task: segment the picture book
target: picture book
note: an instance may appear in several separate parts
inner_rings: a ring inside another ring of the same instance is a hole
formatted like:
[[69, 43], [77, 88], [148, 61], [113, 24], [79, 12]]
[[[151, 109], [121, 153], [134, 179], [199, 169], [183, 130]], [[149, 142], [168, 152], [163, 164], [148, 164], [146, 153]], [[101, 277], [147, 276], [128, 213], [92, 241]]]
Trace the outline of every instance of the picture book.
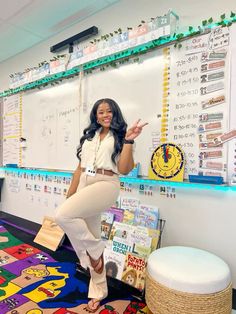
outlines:
[[104, 211], [106, 212], [102, 212], [101, 217], [101, 221], [104, 221], [110, 224], [112, 224], [114, 220], [114, 214], [110, 212]]
[[133, 226], [133, 231], [130, 236], [131, 240], [132, 243], [136, 243], [145, 247], [146, 247], [150, 248], [151, 246], [152, 238], [149, 236], [148, 231], [149, 230], [144, 230], [139, 227], [141, 226]]
[[[135, 234], [131, 236], [131, 241], [140, 245], [151, 248], [151, 252], [155, 250], [157, 247], [159, 242], [160, 234], [160, 230], [158, 229], [151, 229], [146, 227], [140, 226], [131, 226], [134, 228], [135, 232], [134, 232]], [[147, 239], [146, 241], [151, 241], [150, 245], [149, 247], [149, 242], [148, 242], [145, 244], [145, 239]], [[152, 240], [147, 240], [150, 239]]]
[[113, 205], [110, 207], [120, 208], [120, 194], [117, 199]]
[[131, 239], [131, 235], [134, 229], [133, 226], [130, 226], [124, 223], [120, 222], [118, 222], [114, 221], [112, 226], [109, 238], [109, 240], [113, 240], [114, 237], [117, 237], [128, 240], [130, 243]]
[[139, 226], [140, 232], [144, 232], [145, 233], [147, 232], [149, 236], [150, 237], [152, 238], [151, 247], [151, 252], [155, 250], [158, 246], [158, 245], [160, 238], [160, 230], [158, 229], [152, 229], [144, 227]]
[[110, 238], [109, 237], [110, 233], [114, 218], [114, 214], [113, 214], [109, 212], [103, 212], [101, 215], [101, 238], [106, 240]]
[[150, 255], [151, 251], [151, 247], [147, 247], [142, 245], [138, 243], [134, 243], [132, 250], [132, 254], [133, 253], [138, 256], [141, 257], [149, 258], [147, 257]]
[[125, 260], [125, 255], [123, 254], [117, 253], [113, 251], [110, 249], [105, 248], [104, 253], [104, 260], [106, 272], [107, 276], [108, 276], [121, 280], [124, 266]]
[[151, 247], [151, 252], [152, 252], [157, 249], [159, 243], [160, 237], [160, 230], [158, 229], [152, 229], [148, 228], [148, 233], [151, 238], [152, 238]]
[[122, 222], [123, 221], [124, 211], [123, 209], [114, 207], [112, 207], [108, 209], [107, 208], [106, 212], [109, 212], [113, 214], [114, 216], [114, 221], [118, 222]]
[[130, 224], [128, 225], [133, 225], [134, 223], [135, 213], [127, 209], [125, 209], [124, 212], [123, 223]]
[[159, 213], [158, 208], [152, 206], [141, 204], [140, 205], [135, 211], [134, 218], [134, 223], [135, 225], [139, 225], [153, 229], [157, 229], [158, 225]]
[[136, 208], [140, 207], [139, 206], [139, 202], [140, 203], [139, 199], [130, 197], [129, 197], [124, 196], [120, 198], [120, 207], [125, 210], [126, 209], [130, 210], [131, 212], [135, 212]]
[[122, 281], [142, 291], [144, 289], [145, 281], [146, 262], [146, 258], [142, 257], [139, 257], [134, 254], [127, 252], [122, 276]]
[[132, 250], [133, 244], [127, 239], [122, 238], [118, 237], [114, 237], [112, 243], [112, 251], [118, 253], [125, 255], [126, 255], [127, 252], [131, 252]]

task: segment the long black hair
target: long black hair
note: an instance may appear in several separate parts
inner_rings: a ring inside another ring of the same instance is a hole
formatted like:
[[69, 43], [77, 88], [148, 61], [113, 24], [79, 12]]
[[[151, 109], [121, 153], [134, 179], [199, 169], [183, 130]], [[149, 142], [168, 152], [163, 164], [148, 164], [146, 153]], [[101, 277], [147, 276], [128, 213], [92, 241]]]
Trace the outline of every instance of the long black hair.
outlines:
[[80, 140], [80, 144], [77, 150], [77, 156], [80, 161], [81, 159], [81, 153], [83, 144], [85, 140], [92, 140], [97, 130], [101, 127], [97, 120], [97, 112], [98, 106], [102, 103], [106, 103], [109, 105], [112, 112], [112, 119], [110, 127], [110, 131], [111, 131], [114, 137], [114, 149], [113, 153], [111, 157], [112, 162], [115, 163], [115, 159], [117, 155], [121, 152], [123, 146], [123, 142], [126, 132], [127, 128], [127, 124], [125, 121], [121, 111], [117, 103], [113, 100], [108, 98], [104, 98], [96, 101], [91, 111], [90, 116], [90, 123], [88, 127], [84, 129], [83, 134]]

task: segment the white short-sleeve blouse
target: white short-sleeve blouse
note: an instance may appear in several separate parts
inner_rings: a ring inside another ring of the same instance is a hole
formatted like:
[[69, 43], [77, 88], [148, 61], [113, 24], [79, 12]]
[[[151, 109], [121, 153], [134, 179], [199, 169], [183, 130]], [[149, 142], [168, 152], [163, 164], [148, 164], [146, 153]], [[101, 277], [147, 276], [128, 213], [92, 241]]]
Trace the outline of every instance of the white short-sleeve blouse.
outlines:
[[97, 130], [99, 131], [96, 131], [95, 135], [92, 140], [85, 140], [82, 147], [81, 156], [81, 167], [83, 168], [90, 167], [94, 167], [98, 169], [102, 169], [111, 170], [116, 173], [119, 173], [117, 167], [117, 162], [118, 158], [116, 158], [116, 164], [112, 163], [111, 156], [114, 151], [114, 139], [113, 135], [111, 131], [110, 130], [101, 142], [100, 137], [100, 133], [101, 129]]

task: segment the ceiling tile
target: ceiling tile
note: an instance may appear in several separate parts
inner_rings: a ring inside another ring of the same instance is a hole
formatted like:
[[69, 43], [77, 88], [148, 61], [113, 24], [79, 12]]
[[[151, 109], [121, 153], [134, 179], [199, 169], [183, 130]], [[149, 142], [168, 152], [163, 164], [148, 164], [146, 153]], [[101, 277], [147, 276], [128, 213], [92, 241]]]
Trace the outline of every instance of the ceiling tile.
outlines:
[[59, 33], [69, 27], [85, 19], [99, 11], [121, 0], [68, 0], [11, 0], [5, 1], [3, 0], [5, 5], [1, 7], [0, 16], [0, 40], [1, 44], [0, 55], [0, 62], [1, 62], [29, 48], [43, 40], [45, 40]]
[[1, 6], [0, 15], [0, 19], [5, 20], [12, 18], [25, 10], [27, 6], [33, 2], [33, 0], [15, 0], [13, 1], [4, 1], [4, 7], [3, 5]]
[[21, 30], [14, 26], [4, 24], [0, 24], [0, 40], [1, 44], [0, 55], [0, 61], [6, 60], [7, 59], [13, 56], [26, 49], [26, 47], [31, 47], [36, 44], [42, 39], [30, 33]]

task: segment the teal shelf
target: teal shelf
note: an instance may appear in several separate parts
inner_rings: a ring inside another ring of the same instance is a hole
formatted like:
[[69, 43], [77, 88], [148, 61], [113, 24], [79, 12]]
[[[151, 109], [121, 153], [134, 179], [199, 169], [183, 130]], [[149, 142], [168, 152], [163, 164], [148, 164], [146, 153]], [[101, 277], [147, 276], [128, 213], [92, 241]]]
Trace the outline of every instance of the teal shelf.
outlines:
[[68, 177], [72, 177], [72, 172], [71, 172], [51, 171], [42, 169], [34, 169], [11, 167], [0, 167], [0, 171], [11, 172], [19, 173], [24, 173], [36, 175], [49, 176], [53, 176]]
[[[157, 186], [169, 186], [177, 188], [197, 189], [212, 190], [231, 191], [235, 191], [236, 193], [236, 184], [235, 186], [223, 185], [203, 184], [197, 183], [192, 183], [187, 181], [181, 182], [164, 181], [158, 180], [151, 180], [147, 178], [142, 177], [138, 178], [134, 178], [130, 177], [120, 176], [120, 181], [123, 182], [140, 185], [140, 184]], [[36, 169], [16, 168], [6, 167], [2, 167], [1, 166], [0, 171], [5, 171], [19, 173], [25, 173], [37, 175], [48, 176], [73, 177], [72, 176], [72, 172], [67, 171], [69, 172], [53, 171]]]
[[169, 186], [178, 188], [188, 188], [203, 189], [212, 190], [231, 191], [236, 191], [236, 184], [235, 186], [223, 185], [218, 185], [202, 183], [192, 183], [188, 181], [180, 182], [167, 181], [155, 180], [151, 180], [147, 178], [136, 178], [124, 177], [120, 177], [120, 182], [125, 182], [137, 184], [165, 186]]

